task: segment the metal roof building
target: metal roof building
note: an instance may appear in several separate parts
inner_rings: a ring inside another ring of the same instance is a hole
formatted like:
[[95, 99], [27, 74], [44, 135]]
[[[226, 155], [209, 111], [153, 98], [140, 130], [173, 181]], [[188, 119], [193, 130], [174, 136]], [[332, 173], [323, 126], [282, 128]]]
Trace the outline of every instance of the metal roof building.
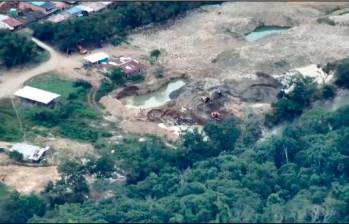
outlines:
[[15, 96], [27, 99], [44, 104], [48, 104], [60, 96], [59, 94], [54, 93], [43, 90], [28, 86], [25, 86], [25, 87], [19, 90], [14, 93]]
[[109, 58], [109, 55], [103, 52], [97, 52], [99, 53], [92, 54], [88, 56], [87, 55], [84, 59], [89, 62], [92, 63], [96, 63], [107, 62]]
[[45, 152], [49, 150], [49, 148], [47, 145], [45, 148], [41, 148], [37, 146], [30, 145], [22, 143], [18, 143], [14, 145], [13, 145], [10, 151], [16, 151], [22, 154], [23, 155], [23, 159], [26, 160], [39, 161]]

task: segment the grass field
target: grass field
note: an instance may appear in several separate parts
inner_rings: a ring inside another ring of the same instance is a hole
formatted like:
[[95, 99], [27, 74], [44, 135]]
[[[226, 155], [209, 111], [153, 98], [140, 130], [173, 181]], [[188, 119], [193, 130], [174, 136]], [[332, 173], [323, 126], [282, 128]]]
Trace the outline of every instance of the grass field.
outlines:
[[76, 92], [76, 88], [74, 88], [73, 83], [72, 81], [66, 80], [63, 79], [54, 74], [45, 74], [47, 75], [42, 75], [34, 78], [26, 83], [27, 85], [49, 91], [59, 94], [64, 98], [66, 98], [72, 93]]

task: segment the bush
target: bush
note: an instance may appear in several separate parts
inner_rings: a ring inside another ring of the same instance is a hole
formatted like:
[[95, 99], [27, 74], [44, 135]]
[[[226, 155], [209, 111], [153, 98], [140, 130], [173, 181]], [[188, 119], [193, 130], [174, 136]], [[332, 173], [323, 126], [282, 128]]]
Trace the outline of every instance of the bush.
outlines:
[[98, 132], [90, 128], [86, 123], [77, 121], [71, 122], [67, 121], [59, 126], [59, 133], [64, 136], [68, 138], [82, 140], [92, 142], [96, 142], [98, 138]]
[[112, 39], [111, 41], [112, 45], [117, 46], [121, 44], [123, 41], [124, 43], [124, 38], [122, 37], [118, 36], [113, 38]]
[[81, 87], [85, 89], [89, 89], [93, 87], [92, 86], [90, 82], [80, 79], [76, 81], [75, 81], [73, 85], [75, 87]]
[[164, 67], [160, 65], [156, 66], [156, 67], [154, 71], [154, 74], [156, 78], [160, 78], [164, 77]]
[[9, 157], [14, 160], [18, 162], [23, 162], [24, 159], [22, 154], [16, 151], [12, 151], [9, 153]]
[[142, 74], [135, 74], [137, 75], [132, 75], [127, 79], [133, 82], [143, 82], [145, 78], [146, 77]]
[[270, 114], [266, 115], [266, 124], [269, 126], [280, 123], [283, 121], [289, 121], [293, 120], [297, 116], [301, 115], [304, 109], [310, 106], [311, 102], [317, 97], [318, 90], [316, 84], [312, 78], [300, 76], [295, 76], [287, 88], [292, 88], [291, 92], [287, 92], [283, 90], [278, 94], [278, 101], [272, 104], [273, 112]]
[[102, 97], [106, 95], [111, 91], [113, 90], [113, 83], [107, 79], [104, 79], [101, 84], [99, 89], [98, 90], [96, 94], [96, 101], [99, 101]]
[[328, 73], [332, 71], [334, 72], [335, 82], [335, 84], [341, 87], [348, 88], [349, 88], [349, 58], [348, 58], [341, 60], [337, 61], [334, 63], [327, 64], [324, 69], [324, 71]]
[[336, 88], [332, 85], [324, 85], [321, 89], [321, 97], [324, 99], [333, 99], [335, 97], [336, 93]]
[[122, 71], [124, 70], [122, 70], [118, 68], [119, 69], [114, 69], [108, 73], [108, 77], [112, 80], [113, 84], [117, 86], [123, 86], [126, 82], [127, 81], [126, 74]]
[[153, 59], [157, 60], [161, 54], [161, 51], [157, 49], [153, 50], [150, 52], [150, 57], [155, 58]]

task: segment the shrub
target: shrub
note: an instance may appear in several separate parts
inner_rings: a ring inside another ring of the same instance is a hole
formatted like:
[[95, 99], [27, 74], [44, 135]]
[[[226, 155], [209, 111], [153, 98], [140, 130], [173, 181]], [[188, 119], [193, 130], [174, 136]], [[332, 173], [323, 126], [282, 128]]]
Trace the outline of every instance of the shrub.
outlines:
[[98, 132], [90, 128], [86, 123], [82, 122], [76, 122], [78, 121], [71, 122], [67, 121], [59, 126], [59, 132], [64, 136], [69, 138], [87, 141], [92, 142], [96, 142], [98, 138]]
[[321, 89], [321, 97], [324, 99], [333, 99], [335, 97], [336, 93], [336, 88], [332, 85], [324, 85]]
[[161, 51], [157, 49], [155, 49], [150, 52], [150, 57], [151, 57], [157, 60], [161, 54]]
[[111, 81], [107, 79], [104, 79], [101, 84], [99, 89], [98, 90], [96, 94], [96, 100], [99, 101], [102, 97], [106, 95], [111, 91], [113, 90], [113, 85]]
[[90, 82], [80, 79], [76, 81], [75, 81], [73, 85], [75, 87], [81, 87], [85, 89], [89, 89], [93, 87], [92, 86]]
[[18, 162], [23, 162], [23, 155], [20, 153], [16, 151], [12, 151], [9, 153], [9, 157], [14, 160]]
[[135, 74], [137, 75], [133, 75], [128, 78], [128, 80], [132, 81], [133, 82], [143, 82], [145, 78], [146, 77], [142, 74]]

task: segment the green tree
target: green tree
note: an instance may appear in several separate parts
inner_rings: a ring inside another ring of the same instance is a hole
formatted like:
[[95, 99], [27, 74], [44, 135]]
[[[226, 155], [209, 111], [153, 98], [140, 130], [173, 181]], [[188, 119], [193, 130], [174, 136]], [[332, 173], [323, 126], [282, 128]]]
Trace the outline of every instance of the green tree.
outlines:
[[329, 72], [333, 71], [334, 72], [335, 82], [337, 85], [342, 87], [349, 88], [349, 58], [346, 58], [329, 64], [325, 67], [325, 71], [329, 73]]
[[115, 85], [119, 86], [123, 86], [126, 82], [127, 81], [126, 74], [120, 69], [113, 69], [108, 75], [109, 77]]
[[212, 142], [212, 145], [220, 151], [230, 151], [234, 150], [236, 140], [237, 140], [240, 134], [240, 130], [237, 128], [236, 123], [234, 119], [229, 119], [219, 123], [210, 122], [204, 126], [204, 131]]
[[116, 171], [115, 167], [115, 163], [113, 159], [108, 156], [102, 156], [96, 161], [92, 170], [93, 173], [96, 173], [97, 177], [111, 177], [114, 172]]
[[312, 78], [300, 76], [295, 76], [291, 81], [287, 87], [291, 90], [289, 91], [282, 90], [278, 95], [278, 101], [272, 104], [273, 112], [266, 116], [266, 121], [268, 125], [281, 123], [283, 121], [292, 121], [296, 117], [302, 114], [305, 108], [309, 107], [310, 104], [317, 94], [318, 90], [315, 83]]
[[16, 192], [11, 192], [0, 200], [0, 223], [24, 223], [35, 214], [39, 216], [43, 216], [46, 210], [45, 204], [43, 200], [37, 196], [33, 195], [24, 196]]
[[36, 45], [30, 40], [26, 37], [22, 36], [19, 34], [8, 31], [0, 31], [0, 59], [4, 64], [4, 65], [8, 67], [12, 67], [33, 61], [38, 55], [38, 51]]
[[151, 57], [156, 59], [161, 55], [161, 51], [159, 49], [155, 49], [151, 51], [150, 54]]

